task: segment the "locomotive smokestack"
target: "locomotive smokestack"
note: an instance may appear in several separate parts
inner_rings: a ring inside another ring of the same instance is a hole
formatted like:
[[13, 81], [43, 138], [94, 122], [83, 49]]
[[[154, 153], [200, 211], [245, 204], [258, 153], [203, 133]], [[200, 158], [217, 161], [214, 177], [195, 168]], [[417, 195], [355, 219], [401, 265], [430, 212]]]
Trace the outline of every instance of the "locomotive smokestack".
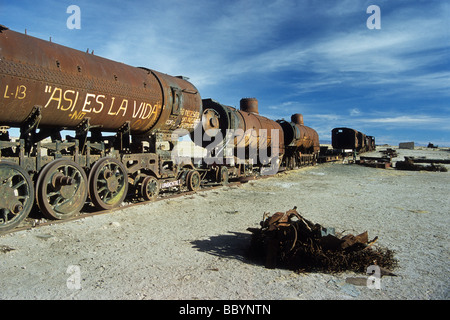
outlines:
[[291, 121], [296, 124], [300, 125], [304, 125], [304, 123], [302, 114], [293, 114], [291, 117]]
[[240, 110], [246, 112], [250, 113], [259, 114], [258, 109], [258, 100], [255, 98], [244, 98], [240, 100]]

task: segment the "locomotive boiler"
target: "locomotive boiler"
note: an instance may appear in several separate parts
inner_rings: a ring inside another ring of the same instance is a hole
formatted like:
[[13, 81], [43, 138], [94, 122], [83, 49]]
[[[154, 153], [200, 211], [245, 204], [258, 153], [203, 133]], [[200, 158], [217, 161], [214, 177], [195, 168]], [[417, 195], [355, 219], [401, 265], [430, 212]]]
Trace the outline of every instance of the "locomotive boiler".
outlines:
[[[34, 198], [40, 210], [49, 218], [65, 219], [79, 212], [89, 198], [96, 207], [106, 209], [118, 207], [129, 193], [145, 199], [151, 199], [165, 186], [184, 184], [193, 189], [198, 188], [200, 181], [199, 174], [190, 163], [182, 165], [172, 162], [170, 153], [176, 140], [171, 135], [175, 132], [188, 135], [200, 119], [202, 108], [201, 97], [196, 87], [182, 77], [170, 76], [150, 69], [134, 67], [9, 30], [0, 25], [0, 125], [4, 129], [0, 136], [0, 231], [14, 227], [27, 216], [34, 204]], [[18, 128], [21, 136], [16, 140], [9, 137], [8, 127]], [[65, 130], [72, 130], [75, 136], [62, 139], [61, 134]]]
[[39, 127], [47, 130], [64, 128], [75, 129], [88, 118], [91, 126], [100, 126], [103, 131], [117, 132], [120, 128], [125, 127], [133, 134], [148, 134], [158, 131], [171, 131], [179, 128], [192, 130], [200, 115], [201, 99], [196, 88], [186, 80], [164, 74], [145, 68], [137, 68], [103, 58], [9, 30], [0, 26], [0, 43], [1, 53], [0, 70], [2, 77], [1, 105], [2, 111], [0, 121], [4, 125], [21, 127], [29, 118], [40, 114]]
[[291, 116], [291, 121], [289, 122], [285, 120], [276, 120], [281, 126], [284, 133], [284, 137], [285, 153], [283, 161], [284, 166], [291, 169], [306, 164], [313, 164], [317, 161], [320, 149], [319, 137], [317, 132], [313, 129], [304, 125], [303, 115], [299, 114], [295, 114]]
[[[254, 98], [243, 98], [240, 102], [240, 108], [239, 110], [230, 106], [224, 105], [212, 99], [203, 99], [203, 112], [201, 125], [191, 136], [195, 144], [207, 149], [211, 158], [210, 162], [217, 164], [231, 164], [228, 168], [232, 170], [229, 174], [232, 176], [245, 176], [248, 172], [248, 170], [253, 171], [256, 167], [259, 171], [264, 166], [279, 166], [284, 153], [284, 138], [281, 126], [276, 122], [260, 115], [258, 111], [258, 101]], [[221, 166], [220, 170], [227, 170], [225, 166]]]

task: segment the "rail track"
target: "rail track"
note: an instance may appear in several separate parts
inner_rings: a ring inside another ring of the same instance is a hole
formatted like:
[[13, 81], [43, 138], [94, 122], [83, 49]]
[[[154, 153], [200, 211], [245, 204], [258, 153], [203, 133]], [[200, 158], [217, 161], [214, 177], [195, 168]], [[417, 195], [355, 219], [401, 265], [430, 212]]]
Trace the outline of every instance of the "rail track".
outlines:
[[[31, 212], [29, 217], [28, 217], [17, 227], [7, 231], [0, 233], [0, 236], [17, 232], [56, 224], [60, 224], [74, 221], [89, 217], [108, 214], [121, 210], [153, 203], [164, 200], [182, 197], [206, 191], [220, 188], [223, 185], [216, 185], [212, 186], [202, 186], [201, 189], [194, 191], [184, 191], [176, 193], [170, 193], [166, 195], [163, 194], [155, 200], [143, 201], [133, 201], [125, 202], [121, 206], [110, 209], [98, 210], [89, 204], [86, 204], [82, 211], [66, 219], [60, 220], [48, 220], [41, 216], [39, 217], [33, 217], [34, 211]], [[228, 186], [239, 185], [244, 182], [237, 181], [235, 182], [231, 182], [227, 184]], [[39, 215], [39, 212], [35, 213]]]

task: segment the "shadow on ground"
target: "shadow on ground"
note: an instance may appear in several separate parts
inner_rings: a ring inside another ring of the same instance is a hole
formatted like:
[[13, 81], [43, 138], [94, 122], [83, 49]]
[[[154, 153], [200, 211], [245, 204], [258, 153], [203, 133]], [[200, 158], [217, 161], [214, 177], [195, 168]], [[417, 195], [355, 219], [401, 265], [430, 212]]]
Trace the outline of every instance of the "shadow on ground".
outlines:
[[251, 242], [252, 235], [248, 233], [233, 232], [229, 231], [229, 234], [225, 234], [211, 237], [205, 240], [199, 240], [191, 241], [193, 247], [201, 252], [203, 252], [223, 258], [235, 259], [246, 263], [253, 264], [258, 263], [254, 259], [250, 259], [249, 251]]

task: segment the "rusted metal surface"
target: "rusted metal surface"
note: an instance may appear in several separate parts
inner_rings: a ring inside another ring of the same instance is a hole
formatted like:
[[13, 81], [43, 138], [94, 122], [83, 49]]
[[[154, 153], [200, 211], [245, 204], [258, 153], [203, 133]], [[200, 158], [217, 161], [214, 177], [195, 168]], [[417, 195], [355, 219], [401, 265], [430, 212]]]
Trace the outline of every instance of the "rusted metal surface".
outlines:
[[[202, 106], [200, 94], [194, 86], [183, 77], [173, 77], [150, 69], [133, 67], [9, 30], [0, 25], [0, 174], [12, 174], [15, 180], [0, 186], [0, 191], [8, 200], [0, 203], [0, 210], [3, 216], [0, 220], [0, 229], [5, 230], [18, 224], [29, 213], [29, 201], [23, 200], [35, 191], [30, 201], [36, 200], [40, 210], [46, 217], [54, 219], [67, 219], [80, 211], [87, 199], [87, 194], [96, 207], [102, 209], [111, 209], [120, 205], [126, 197], [129, 185], [133, 194], [147, 200], [153, 199], [157, 194], [161, 182], [174, 181], [184, 181], [187, 169], [174, 163], [171, 157], [171, 149], [176, 142], [170, 135], [175, 132], [177, 137], [189, 134], [200, 120]], [[20, 128], [20, 138], [16, 142], [9, 138], [9, 127]], [[192, 189], [198, 188], [201, 182], [198, 175], [193, 175], [189, 181]], [[64, 130], [75, 130], [75, 137], [67, 137], [63, 140], [60, 132]], [[105, 136], [104, 132], [113, 132], [116, 136]], [[170, 147], [165, 149], [160, 146], [165, 143]], [[43, 141], [47, 137], [51, 138], [51, 142]]]
[[[420, 171], [422, 170], [426, 171], [430, 171], [447, 172], [448, 170], [445, 166], [441, 165], [434, 164], [439, 162], [434, 162], [433, 160], [429, 161], [421, 161], [418, 159], [411, 157], [405, 157], [404, 161], [397, 161], [395, 167], [398, 170]], [[425, 165], [415, 164], [418, 163], [427, 163], [427, 162], [431, 164], [429, 166]], [[439, 160], [436, 161], [443, 161], [439, 163], [448, 163], [447, 161]]]
[[255, 98], [242, 98], [240, 101], [240, 110], [244, 112], [250, 113], [259, 114], [258, 104], [258, 100]]
[[79, 212], [84, 205], [87, 198], [88, 190], [88, 181], [84, 169], [73, 161], [65, 159], [56, 159], [44, 167], [37, 180], [36, 185], [36, 201], [42, 213], [47, 217], [53, 219], [66, 219]]
[[307, 165], [314, 164], [318, 159], [320, 150], [319, 137], [316, 131], [313, 129], [304, 125], [302, 114], [293, 114], [291, 117], [291, 123], [283, 119], [277, 121], [283, 129], [284, 135], [285, 154], [282, 162], [282, 166], [288, 169], [292, 169]]
[[314, 223], [304, 218], [295, 208], [286, 212], [278, 212], [272, 215], [265, 213], [260, 224], [262, 228], [247, 228], [252, 234], [252, 239], [250, 251], [250, 257], [257, 261], [261, 259], [267, 268], [273, 268], [277, 267], [288, 268], [298, 272], [315, 271], [339, 272], [347, 270], [358, 272], [366, 272], [368, 266], [375, 264], [390, 269], [396, 267], [397, 261], [393, 255], [393, 251], [385, 248], [373, 248], [373, 244], [377, 241], [378, 237], [369, 240], [367, 231], [357, 235], [338, 235], [333, 228], [326, 228], [319, 224]]
[[[27, 215], [35, 199], [42, 214], [51, 219], [72, 219], [89, 200], [101, 211], [116, 208], [127, 198], [131, 200], [155, 200], [159, 193], [187, 190], [195, 191], [204, 185], [206, 178], [215, 183], [227, 184], [229, 179], [261, 174], [264, 166], [274, 169], [270, 174], [276, 173], [284, 152], [285, 135], [282, 126], [277, 122], [259, 115], [257, 98], [245, 98], [241, 100], [241, 111], [211, 100], [202, 100], [195, 86], [182, 77], [174, 77], [150, 69], [134, 67], [15, 32], [0, 25], [0, 173], [2, 177], [0, 187], [0, 231], [8, 230], [18, 225]], [[215, 129], [227, 140], [230, 133], [235, 152], [245, 149], [244, 162], [193, 165], [192, 159], [180, 164], [172, 158], [176, 142], [174, 138], [193, 132], [202, 115], [202, 130], [201, 145], [211, 143], [202, 134], [214, 136], [208, 129]], [[298, 114], [294, 120], [298, 133], [292, 146], [315, 144], [314, 130], [304, 126]], [[16, 140], [9, 137], [9, 127], [20, 129], [20, 137]], [[300, 151], [298, 161], [310, 162], [315, 158]], [[61, 131], [74, 130], [76, 136], [61, 138]], [[255, 157], [248, 161], [255, 151], [260, 156], [255, 167]], [[202, 103], [206, 106], [203, 113]]]
[[391, 160], [389, 157], [365, 157], [361, 156], [360, 158], [361, 159], [356, 161], [356, 163], [365, 166], [377, 168], [381, 168], [386, 169], [391, 168], [392, 165]]
[[96, 207], [100, 209], [111, 209], [121, 204], [127, 195], [128, 183], [127, 171], [124, 165], [119, 161], [113, 158], [104, 158], [96, 162], [96, 163], [91, 170], [89, 177], [89, 195], [91, 200]]
[[357, 133], [358, 141], [357, 151], [367, 151], [367, 136], [363, 133], [358, 131]]
[[[277, 144], [282, 155], [284, 148], [284, 135], [281, 126], [275, 121], [269, 119], [258, 114], [257, 100], [253, 98], [244, 98], [242, 105], [244, 110], [238, 110], [230, 106], [223, 105], [211, 99], [203, 99], [203, 118], [202, 120], [204, 132], [208, 135], [208, 130], [213, 129], [220, 130], [222, 137], [226, 137], [229, 132], [234, 133], [234, 145], [237, 148], [249, 148], [254, 150], [270, 148], [273, 145]], [[273, 133], [278, 132], [278, 141], [273, 140]], [[211, 130], [212, 137], [218, 131]], [[210, 143], [209, 141], [204, 141], [204, 146]]]
[[184, 129], [191, 132], [200, 118], [201, 108], [201, 98], [196, 88], [186, 80], [164, 74], [148, 69], [133, 67], [26, 35], [3, 28], [0, 32], [0, 104], [1, 108], [0, 125], [21, 126], [30, 115], [35, 105], [40, 107], [41, 117], [39, 121], [39, 128], [65, 128], [74, 129], [88, 117], [91, 125], [100, 126], [105, 131], [116, 131], [129, 121], [131, 133], [148, 133], [157, 130], [167, 130]]
[[283, 129], [284, 133], [284, 142], [286, 147], [293, 147], [300, 148], [303, 152], [318, 153], [320, 149], [319, 137], [316, 131], [310, 127], [304, 126], [303, 117], [301, 114], [295, 114], [291, 116], [291, 122], [283, 120], [278, 120]]
[[15, 227], [27, 216], [33, 207], [34, 199], [34, 186], [30, 177], [26, 171], [16, 164], [4, 161], [0, 161], [0, 233]]

